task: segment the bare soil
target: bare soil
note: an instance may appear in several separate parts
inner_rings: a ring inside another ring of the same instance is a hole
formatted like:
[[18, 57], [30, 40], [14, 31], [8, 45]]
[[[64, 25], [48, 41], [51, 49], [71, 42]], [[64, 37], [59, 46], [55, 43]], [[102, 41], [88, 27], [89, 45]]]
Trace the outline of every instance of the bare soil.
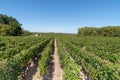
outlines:
[[40, 77], [38, 65], [38, 59], [36, 57], [35, 60], [31, 61], [30, 65], [23, 78], [23, 80], [42, 80], [42, 78]]
[[60, 66], [58, 53], [57, 52], [57, 45], [56, 40], [55, 38], [54, 47], [54, 51], [52, 63], [53, 61], [54, 65], [53, 67], [54, 67], [53, 75], [53, 79], [51, 80], [63, 80], [62, 75], [62, 70]]

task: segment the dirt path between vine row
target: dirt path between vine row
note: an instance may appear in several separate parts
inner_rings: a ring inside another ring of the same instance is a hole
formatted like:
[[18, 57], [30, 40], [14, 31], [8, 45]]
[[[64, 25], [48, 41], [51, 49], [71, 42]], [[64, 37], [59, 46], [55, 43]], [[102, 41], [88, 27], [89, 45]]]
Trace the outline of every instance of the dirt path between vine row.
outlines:
[[38, 65], [37, 68], [35, 69], [37, 69], [35, 74], [33, 76], [32, 80], [42, 80], [42, 77], [40, 77], [39, 69]]
[[22, 80], [42, 80], [42, 78], [40, 77], [38, 63], [38, 58], [36, 58], [32, 61], [31, 61], [30, 65], [24, 76]]
[[[52, 58], [51, 64], [52, 62], [51, 67], [53, 67], [49, 69], [51, 69], [50, 72], [51, 70], [50, 75], [51, 76], [47, 76], [49, 77], [47, 80], [63, 80], [62, 75], [62, 70], [60, 66], [58, 53], [57, 52], [57, 45], [56, 40], [55, 38], [54, 45], [54, 52], [52, 56], [53, 60]], [[45, 80], [47, 79], [45, 79], [42, 77], [40, 77], [39, 69], [38, 65], [39, 67], [38, 63], [38, 59], [40, 58], [37, 57], [32, 61], [31, 62], [28, 69], [25, 74], [22, 80]], [[52, 65], [53, 64], [55, 65]]]
[[52, 80], [63, 80], [62, 75], [62, 70], [60, 66], [58, 53], [57, 52], [57, 45], [56, 40], [55, 38], [54, 47], [54, 51], [52, 63], [53, 61], [54, 65], [53, 67], [54, 67], [53, 75], [51, 76], [53, 76]]

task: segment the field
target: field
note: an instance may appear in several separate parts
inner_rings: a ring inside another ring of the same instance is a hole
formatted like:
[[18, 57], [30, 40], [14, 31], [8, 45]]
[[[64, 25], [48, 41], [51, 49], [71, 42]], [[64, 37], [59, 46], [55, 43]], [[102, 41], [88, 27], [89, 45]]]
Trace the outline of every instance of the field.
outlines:
[[120, 38], [118, 37], [77, 37], [76, 35], [62, 34], [51, 34], [53, 35], [45, 34], [47, 35], [35, 37], [37, 36], [31, 36], [11, 37], [0, 37], [0, 80], [50, 80], [120, 80]]

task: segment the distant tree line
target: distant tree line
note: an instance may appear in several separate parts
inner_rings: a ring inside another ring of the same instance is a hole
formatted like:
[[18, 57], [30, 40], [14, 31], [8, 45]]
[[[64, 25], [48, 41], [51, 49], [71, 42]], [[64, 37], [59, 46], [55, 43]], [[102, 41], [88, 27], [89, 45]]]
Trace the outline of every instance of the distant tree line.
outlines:
[[90, 37], [94, 36], [98, 36], [111, 37], [120, 37], [120, 26], [108, 26], [100, 28], [91, 27], [87, 27], [79, 28], [78, 31], [78, 36], [86, 36]]
[[15, 36], [26, 35], [30, 34], [29, 31], [27, 31], [23, 30], [21, 26], [23, 25], [19, 23], [16, 19], [17, 18], [13, 18], [13, 17], [2, 14], [0, 14], [0, 35], [5, 36]]

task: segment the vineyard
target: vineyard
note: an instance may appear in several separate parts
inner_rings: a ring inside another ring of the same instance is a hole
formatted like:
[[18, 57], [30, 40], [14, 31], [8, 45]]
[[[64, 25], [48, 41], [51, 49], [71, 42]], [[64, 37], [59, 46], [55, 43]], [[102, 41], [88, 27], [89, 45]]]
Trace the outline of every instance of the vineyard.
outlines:
[[[30, 71], [32, 64], [35, 64], [38, 70], [34, 71], [39, 73], [39, 77], [35, 80], [56, 80], [54, 77], [57, 73], [53, 73], [58, 69], [54, 67], [57, 65], [61, 70], [62, 68], [62, 76], [61, 76], [59, 71], [58, 73], [60, 78], [60, 76], [63, 77], [57, 80], [119, 80], [120, 80], [120, 38], [118, 37], [78, 37], [74, 35], [56, 34], [53, 35], [49, 35], [39, 36], [38, 37], [34, 36], [30, 36], [12, 37], [0, 37], [0, 80], [34, 80]], [[58, 62], [54, 62], [57, 61], [58, 59]]]

